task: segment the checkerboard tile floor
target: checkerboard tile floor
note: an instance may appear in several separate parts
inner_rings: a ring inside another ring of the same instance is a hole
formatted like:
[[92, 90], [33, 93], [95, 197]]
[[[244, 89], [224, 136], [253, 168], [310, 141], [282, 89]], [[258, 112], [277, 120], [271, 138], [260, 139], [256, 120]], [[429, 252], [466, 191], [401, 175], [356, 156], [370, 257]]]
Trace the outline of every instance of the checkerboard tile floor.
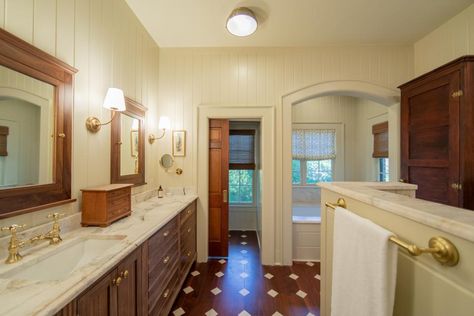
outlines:
[[231, 231], [229, 241], [229, 257], [225, 260], [210, 260], [206, 263], [197, 264], [191, 270], [171, 311], [172, 315], [200, 315], [245, 316], [252, 315], [319, 316], [320, 288], [320, 264], [316, 262], [295, 262], [292, 267], [270, 266], [262, 266], [261, 263], [256, 233], [251, 231]]

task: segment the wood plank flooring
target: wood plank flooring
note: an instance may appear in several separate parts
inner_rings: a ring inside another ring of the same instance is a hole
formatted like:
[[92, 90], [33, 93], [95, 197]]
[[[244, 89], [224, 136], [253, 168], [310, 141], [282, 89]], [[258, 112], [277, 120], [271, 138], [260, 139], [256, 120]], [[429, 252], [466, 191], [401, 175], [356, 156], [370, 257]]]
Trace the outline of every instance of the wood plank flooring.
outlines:
[[268, 315], [303, 316], [319, 315], [320, 293], [320, 282], [319, 278], [320, 266], [318, 262], [295, 262], [292, 267], [272, 266], [261, 266], [257, 237], [255, 231], [231, 231], [229, 241], [229, 256], [227, 260], [221, 259], [210, 260], [206, 263], [197, 264], [188, 277], [172, 309], [171, 314], [177, 316], [183, 315], [230, 316]]

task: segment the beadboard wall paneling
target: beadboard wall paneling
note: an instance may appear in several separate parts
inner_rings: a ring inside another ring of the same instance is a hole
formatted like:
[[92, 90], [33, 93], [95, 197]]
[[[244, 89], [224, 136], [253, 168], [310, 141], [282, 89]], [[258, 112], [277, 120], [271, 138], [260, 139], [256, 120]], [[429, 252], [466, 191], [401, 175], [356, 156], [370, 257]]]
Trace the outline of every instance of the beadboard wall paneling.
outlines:
[[[197, 172], [196, 143], [196, 127], [194, 121], [197, 106], [201, 104], [240, 105], [264, 105], [281, 106], [281, 99], [284, 95], [307, 86], [326, 81], [341, 80], [361, 80], [393, 89], [413, 76], [413, 46], [359, 46], [337, 47], [295, 48], [161, 48], [159, 68], [159, 114], [170, 116], [173, 129], [184, 129], [188, 132], [187, 154], [184, 158], [176, 157], [176, 164], [184, 169], [184, 173], [180, 176], [165, 173], [161, 168], [158, 175], [163, 184], [170, 186], [195, 185]], [[160, 152], [169, 152], [171, 148], [171, 135], [159, 141]]]
[[474, 54], [474, 4], [443, 24], [433, 31], [418, 41], [414, 44], [415, 64], [415, 76], [420, 75], [440, 66], [463, 55]]
[[[80, 198], [80, 188], [110, 183], [110, 125], [105, 126], [96, 134], [92, 134], [87, 131], [84, 124], [87, 117], [93, 115], [106, 122], [110, 117], [110, 112], [101, 107], [107, 88], [114, 86], [123, 89], [126, 95], [148, 107], [147, 118], [147, 133], [152, 132], [157, 133], [158, 74], [159, 49], [124, 0], [0, 0], [0, 27], [1, 27], [77, 68], [74, 87], [73, 166], [72, 188], [74, 198]], [[157, 187], [158, 148], [145, 142], [146, 152], [146, 185], [133, 189], [134, 194]], [[44, 214], [52, 210], [45, 210], [34, 214], [35, 220], [32, 224], [37, 225], [49, 220], [43, 220]], [[79, 211], [79, 202], [67, 207], [67, 212]], [[24, 217], [20, 220], [32, 221]], [[8, 222], [20, 219], [11, 218]]]

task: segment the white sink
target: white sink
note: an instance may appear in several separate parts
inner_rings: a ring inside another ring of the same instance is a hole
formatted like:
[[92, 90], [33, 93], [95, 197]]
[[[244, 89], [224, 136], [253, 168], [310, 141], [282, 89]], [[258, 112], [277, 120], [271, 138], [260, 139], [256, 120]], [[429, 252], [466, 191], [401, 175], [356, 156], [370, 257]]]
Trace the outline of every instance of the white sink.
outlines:
[[20, 280], [32, 280], [43, 281], [62, 280], [66, 278], [75, 271], [88, 264], [102, 255], [106, 250], [118, 244], [127, 236], [123, 235], [109, 235], [107, 236], [90, 236], [82, 238], [67, 243], [58, 244], [56, 251], [46, 253], [45, 255], [38, 259], [23, 265], [21, 265], [14, 269], [0, 275], [1, 278]]

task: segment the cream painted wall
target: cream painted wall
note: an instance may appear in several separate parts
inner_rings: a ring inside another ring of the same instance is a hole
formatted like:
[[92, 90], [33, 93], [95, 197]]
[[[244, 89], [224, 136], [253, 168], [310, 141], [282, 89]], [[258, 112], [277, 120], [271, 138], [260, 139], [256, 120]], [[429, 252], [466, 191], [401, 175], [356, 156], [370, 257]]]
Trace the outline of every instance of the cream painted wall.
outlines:
[[414, 45], [415, 75], [420, 75], [442, 65], [463, 55], [474, 54], [474, 3], [472, 5], [418, 41]]
[[[193, 185], [197, 184], [196, 157], [196, 123], [193, 118], [198, 104], [230, 105], [270, 105], [279, 108], [282, 96], [291, 92], [316, 83], [335, 80], [359, 80], [394, 89], [398, 85], [406, 81], [413, 76], [413, 55], [412, 46], [367, 46], [299, 48], [160, 48], [159, 85], [159, 115], [168, 115], [171, 119], [173, 129], [184, 129], [188, 131], [187, 157], [176, 159], [177, 165], [185, 168], [182, 176], [171, 175], [159, 170], [159, 177], [165, 186]], [[157, 144], [161, 152], [171, 152], [171, 137], [168, 135]]]
[[[110, 125], [104, 126], [98, 134], [90, 134], [84, 126], [86, 118], [91, 115], [96, 116], [105, 121], [110, 118], [110, 112], [101, 106], [107, 89], [112, 86], [122, 88], [126, 95], [148, 107], [147, 118], [147, 131], [157, 134], [158, 70], [159, 49], [132, 12], [123, 0], [0, 0], [0, 27], [1, 27], [79, 69], [75, 77], [74, 91], [73, 156], [72, 194], [74, 198], [80, 198], [80, 188], [110, 183]], [[151, 146], [146, 142], [146, 185], [133, 189], [134, 193], [157, 187], [157, 146]], [[24, 215], [0, 221], [1, 225], [15, 222], [35, 225], [49, 220], [44, 218], [48, 210], [44, 210], [33, 215]], [[79, 210], [79, 202], [64, 207], [62, 211], [73, 212]]]

